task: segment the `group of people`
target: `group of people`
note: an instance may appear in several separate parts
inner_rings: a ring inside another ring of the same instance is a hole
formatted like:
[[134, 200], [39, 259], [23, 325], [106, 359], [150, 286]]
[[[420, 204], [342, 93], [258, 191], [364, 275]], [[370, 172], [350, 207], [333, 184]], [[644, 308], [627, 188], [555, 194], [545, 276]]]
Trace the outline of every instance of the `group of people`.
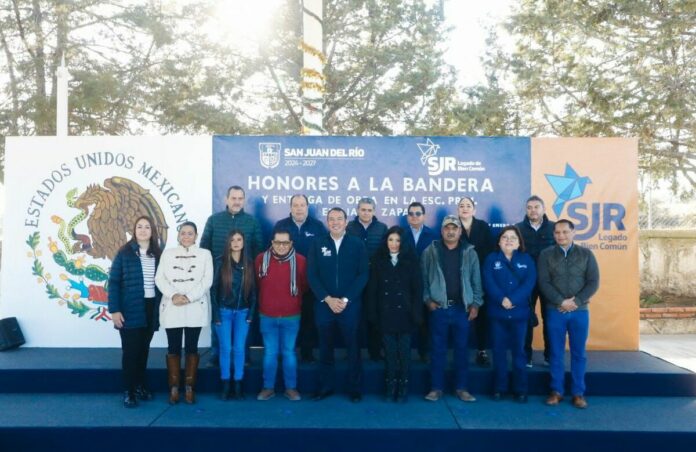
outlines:
[[335, 393], [334, 344], [337, 330], [347, 351], [348, 370], [347, 385], [349, 400], [360, 402], [362, 373], [359, 337], [365, 331], [370, 359], [385, 361], [385, 399], [404, 402], [407, 398], [412, 336], [417, 336], [419, 356], [430, 361], [431, 389], [424, 398], [435, 403], [443, 396], [449, 337], [453, 337], [455, 396], [466, 403], [476, 400], [467, 387], [470, 326], [475, 329], [476, 362], [483, 367], [491, 362], [486, 351], [490, 346], [494, 371], [494, 400], [501, 400], [508, 391], [507, 351], [512, 355], [512, 398], [527, 403], [527, 369], [532, 366], [532, 329], [539, 323], [535, 314], [535, 302], [540, 299], [544, 330], [544, 358], [550, 366], [551, 384], [547, 405], [558, 405], [564, 394], [564, 359], [566, 335], [570, 340], [572, 405], [585, 409], [585, 348], [589, 327], [588, 305], [599, 284], [599, 269], [591, 251], [573, 243], [574, 224], [566, 219], [552, 223], [544, 213], [544, 201], [534, 195], [527, 200], [524, 221], [502, 229], [495, 241], [488, 223], [475, 217], [476, 207], [472, 198], [461, 197], [456, 215], [446, 215], [438, 233], [425, 225], [426, 208], [416, 201], [407, 208], [408, 227], [388, 227], [377, 219], [374, 199], [361, 198], [353, 221], [340, 206], [329, 209], [325, 224], [310, 216], [307, 196], [300, 194], [292, 196], [290, 216], [275, 223], [269, 248], [263, 249], [259, 221], [244, 211], [245, 191], [234, 185], [227, 192], [226, 209], [209, 217], [197, 247], [198, 230], [192, 221], [179, 225], [177, 247], [161, 251], [156, 224], [147, 216], [137, 219], [130, 241], [123, 246], [112, 263], [109, 282], [109, 311], [121, 338], [123, 354], [124, 406], [132, 407], [153, 397], [146, 384], [145, 372], [150, 342], [159, 325], [165, 328], [168, 341], [167, 363], [170, 404], [180, 400], [182, 340], [184, 359], [184, 400], [194, 404], [197, 371], [199, 364], [198, 341], [202, 327], [211, 325], [211, 361], [220, 368], [221, 399], [244, 398], [244, 374], [248, 328], [257, 315], [264, 345], [263, 386], [257, 400], [274, 398], [279, 357], [282, 364], [285, 397], [294, 402], [302, 398], [297, 388], [296, 342], [303, 361], [312, 361], [316, 337], [319, 345], [319, 388], [312, 398], [319, 401]]

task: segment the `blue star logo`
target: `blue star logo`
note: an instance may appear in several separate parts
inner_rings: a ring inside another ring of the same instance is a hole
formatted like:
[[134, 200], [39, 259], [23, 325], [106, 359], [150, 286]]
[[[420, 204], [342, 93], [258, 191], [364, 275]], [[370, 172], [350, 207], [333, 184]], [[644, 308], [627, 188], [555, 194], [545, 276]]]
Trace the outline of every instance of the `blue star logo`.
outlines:
[[547, 180], [556, 194], [557, 197], [553, 204], [553, 209], [557, 217], [560, 215], [566, 202], [581, 197], [584, 193], [586, 186], [591, 183], [590, 177], [581, 176], [568, 164], [566, 164], [564, 175], [560, 175], [544, 174]]
[[433, 143], [430, 138], [427, 138], [426, 143], [417, 143], [421, 153], [421, 164], [426, 165], [427, 160], [431, 157], [436, 156], [438, 151], [440, 147], [439, 145]]

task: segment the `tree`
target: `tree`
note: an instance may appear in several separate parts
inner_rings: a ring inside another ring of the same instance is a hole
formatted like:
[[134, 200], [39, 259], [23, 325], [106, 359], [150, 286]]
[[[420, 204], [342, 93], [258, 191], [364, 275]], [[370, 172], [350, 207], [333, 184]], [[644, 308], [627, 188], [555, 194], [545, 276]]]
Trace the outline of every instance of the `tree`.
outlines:
[[[324, 8], [324, 52], [327, 62], [324, 73], [325, 77], [324, 127], [329, 134], [364, 135], [388, 135], [405, 132], [427, 119], [442, 93], [454, 91], [453, 69], [444, 62], [442, 46], [447, 33], [443, 26], [438, 6], [417, 0], [326, 0]], [[298, 47], [301, 35], [301, 13], [296, 1], [287, 1], [275, 27], [278, 35], [264, 46], [258, 64], [265, 69], [273, 84], [266, 102], [275, 107], [282, 105], [285, 111], [269, 123], [275, 124], [274, 129], [290, 133], [299, 133], [301, 112], [300, 73], [302, 66], [302, 53]]]
[[39, 0], [9, 0], [0, 7], [0, 66], [6, 67], [7, 82], [0, 93], [0, 137], [11, 135], [53, 135], [55, 131], [56, 68], [63, 56], [72, 75], [69, 125], [71, 135], [94, 134], [117, 135], [157, 131], [203, 133], [213, 130], [220, 133], [237, 133], [245, 130], [239, 112], [231, 102], [239, 95], [240, 79], [245, 76], [245, 67], [233, 51], [210, 43], [203, 30], [210, 11], [206, 2], [181, 0], [177, 2], [157, 1]]
[[640, 167], [658, 177], [669, 177], [675, 182], [678, 174], [684, 176], [696, 190], [696, 3], [692, 0], [521, 0], [514, 13], [505, 25], [515, 44], [514, 50], [494, 60], [495, 67], [506, 72], [520, 117], [522, 132], [531, 135], [592, 136], [631, 136], [640, 138]]

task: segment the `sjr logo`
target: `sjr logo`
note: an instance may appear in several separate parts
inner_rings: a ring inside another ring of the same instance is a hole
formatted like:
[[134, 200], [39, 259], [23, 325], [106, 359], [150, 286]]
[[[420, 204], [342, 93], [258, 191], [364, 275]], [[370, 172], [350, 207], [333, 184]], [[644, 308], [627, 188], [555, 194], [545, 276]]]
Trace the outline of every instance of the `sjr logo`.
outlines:
[[625, 209], [623, 205], [616, 203], [593, 203], [590, 205], [580, 202], [576, 202], [568, 205], [567, 213], [569, 218], [576, 224], [576, 231], [575, 239], [580, 241], [589, 239], [598, 233], [600, 225], [602, 231], [612, 230], [612, 223], [614, 226], [614, 230], [623, 231], [625, 228], [623, 221], [625, 217]]
[[428, 168], [428, 172], [430, 176], [437, 176], [441, 174], [445, 171], [457, 171], [457, 159], [454, 157], [430, 157], [427, 161]]
[[580, 241], [589, 239], [597, 234], [601, 227], [602, 231], [612, 230], [612, 225], [617, 230], [621, 231], [626, 230], [623, 221], [625, 217], [625, 208], [622, 204], [614, 203], [591, 203], [577, 202], [569, 203], [569, 201], [582, 197], [587, 186], [592, 183], [589, 177], [579, 175], [570, 165], [566, 164], [564, 175], [558, 175], [546, 174], [545, 176], [557, 196], [553, 204], [554, 213], [560, 218], [564, 207], [567, 203], [567, 215], [576, 225], [576, 231], [575, 239]]

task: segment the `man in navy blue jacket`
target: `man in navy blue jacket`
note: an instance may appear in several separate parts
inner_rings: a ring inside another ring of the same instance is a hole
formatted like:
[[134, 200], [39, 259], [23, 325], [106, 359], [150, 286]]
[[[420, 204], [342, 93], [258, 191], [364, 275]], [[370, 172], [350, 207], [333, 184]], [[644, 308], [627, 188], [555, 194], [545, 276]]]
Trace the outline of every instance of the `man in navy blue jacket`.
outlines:
[[316, 321], [319, 334], [320, 356], [320, 387], [313, 400], [321, 400], [334, 393], [334, 356], [333, 343], [335, 326], [339, 328], [348, 353], [348, 385], [350, 401], [357, 402], [361, 401], [361, 369], [360, 352], [358, 344], [358, 330], [361, 307], [361, 296], [369, 278], [369, 267], [367, 249], [361, 240], [346, 233], [347, 215], [343, 209], [335, 207], [328, 211], [327, 220], [329, 234], [316, 240], [312, 243], [308, 257], [308, 278], [309, 284], [317, 299], [315, 306]]
[[[533, 195], [526, 200], [526, 214], [524, 220], [516, 224], [522, 235], [527, 253], [532, 257], [537, 265], [540, 253], [545, 249], [554, 245], [554, 222], [549, 220], [545, 213], [544, 201], [537, 195]], [[532, 367], [532, 354], [533, 328], [538, 325], [535, 310], [537, 299], [539, 299], [543, 322], [544, 361], [548, 364], [550, 351], [549, 352], [548, 330], [546, 322], [546, 301], [536, 284], [531, 295], [530, 306], [530, 321], [525, 342], [525, 351], [527, 355], [527, 367]]]
[[[281, 220], [276, 223], [274, 230], [285, 230], [290, 232], [292, 242], [296, 251], [306, 258], [312, 242], [318, 238], [327, 235], [327, 230], [323, 223], [309, 215], [308, 198], [303, 194], [295, 194], [290, 199], [291, 209], [290, 216]], [[315, 324], [314, 307], [315, 298], [309, 290], [303, 298], [299, 332], [297, 338], [297, 342], [300, 349], [300, 358], [302, 362], [314, 362], [313, 348], [316, 344], [317, 333]]]
[[[376, 211], [376, 203], [372, 198], [364, 197], [358, 201], [358, 215], [351, 221], [347, 224], [346, 231], [349, 235], [356, 236], [364, 242], [367, 249], [369, 259], [371, 259], [382, 243], [388, 228], [385, 224], [379, 221], [375, 215]], [[364, 311], [361, 321], [361, 330], [365, 332], [367, 336], [367, 346], [370, 359], [378, 362], [381, 358], [381, 335], [377, 326], [367, 318], [367, 311]]]
[[[429, 227], [425, 226], [426, 213], [424, 205], [419, 202], [412, 202], [407, 209], [407, 218], [408, 226], [405, 230], [405, 241], [416, 253], [419, 258], [425, 249], [435, 240], [439, 239], [439, 235]], [[429, 337], [428, 319], [429, 311], [427, 307], [423, 305], [423, 318], [427, 320], [422, 322], [418, 329], [417, 335], [418, 353], [422, 362], [427, 362], [428, 359]]]

